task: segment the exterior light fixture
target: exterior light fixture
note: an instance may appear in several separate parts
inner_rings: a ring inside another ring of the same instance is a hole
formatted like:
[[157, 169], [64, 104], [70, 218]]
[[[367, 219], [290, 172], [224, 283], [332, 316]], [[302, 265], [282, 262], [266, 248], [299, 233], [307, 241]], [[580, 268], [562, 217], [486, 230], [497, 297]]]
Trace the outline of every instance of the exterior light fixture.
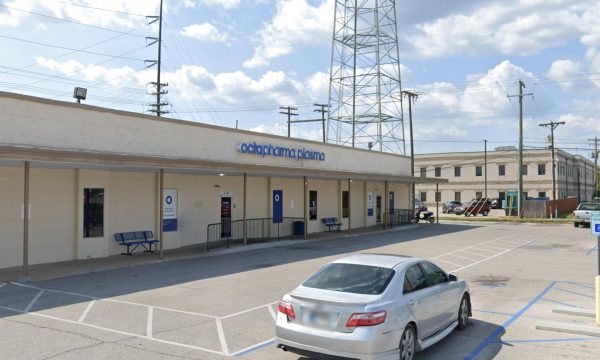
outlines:
[[73, 98], [77, 99], [77, 103], [80, 103], [81, 100], [86, 100], [87, 90], [86, 88], [79, 87], [75, 87], [74, 90], [73, 94]]

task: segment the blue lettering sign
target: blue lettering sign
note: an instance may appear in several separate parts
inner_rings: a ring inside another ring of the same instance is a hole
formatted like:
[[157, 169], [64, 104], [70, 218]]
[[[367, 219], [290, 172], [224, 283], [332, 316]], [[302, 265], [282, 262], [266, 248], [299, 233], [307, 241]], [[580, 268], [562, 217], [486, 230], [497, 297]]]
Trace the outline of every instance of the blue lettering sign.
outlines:
[[303, 148], [294, 149], [285, 147], [273, 146], [272, 144], [264, 145], [257, 144], [255, 141], [251, 143], [243, 143], [238, 146], [238, 151], [244, 154], [249, 154], [263, 157], [264, 158], [268, 156], [295, 159], [298, 161], [303, 160], [325, 161], [326, 156], [324, 152], [313, 151]]

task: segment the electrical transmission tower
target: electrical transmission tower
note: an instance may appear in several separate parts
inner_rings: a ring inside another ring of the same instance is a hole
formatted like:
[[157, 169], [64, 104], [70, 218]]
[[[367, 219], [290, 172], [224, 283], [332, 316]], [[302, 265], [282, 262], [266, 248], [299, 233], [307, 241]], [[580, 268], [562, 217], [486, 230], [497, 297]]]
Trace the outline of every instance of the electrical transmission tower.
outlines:
[[155, 103], [148, 104], [149, 108], [148, 111], [155, 114], [159, 117], [170, 112], [167, 110], [163, 110], [170, 104], [167, 102], [162, 100], [162, 95], [167, 95], [168, 90], [162, 88], [168, 87], [168, 83], [161, 83], [161, 59], [162, 37], [163, 4], [163, 0], [160, 0], [160, 9], [159, 16], [147, 16], [148, 22], [148, 26], [158, 21], [159, 23], [159, 29], [158, 38], [152, 37], [147, 37], [147, 47], [157, 43], [158, 51], [157, 60], [146, 60], [147, 68], [157, 65], [157, 81], [148, 83], [156, 89], [149, 94], [156, 97]]
[[398, 42], [395, 0], [362, 0], [358, 1], [336, 0], [330, 76], [329, 101], [331, 108], [328, 118], [327, 137], [328, 142], [348, 146], [363, 148], [373, 147], [379, 151], [405, 154], [404, 131]]

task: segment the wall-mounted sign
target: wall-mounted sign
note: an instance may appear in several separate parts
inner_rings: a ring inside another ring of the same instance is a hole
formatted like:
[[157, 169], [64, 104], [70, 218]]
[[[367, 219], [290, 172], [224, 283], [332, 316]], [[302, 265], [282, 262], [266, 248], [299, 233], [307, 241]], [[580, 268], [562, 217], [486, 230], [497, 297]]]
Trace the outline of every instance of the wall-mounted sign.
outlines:
[[389, 210], [390, 212], [394, 212], [395, 207], [394, 200], [394, 193], [395, 192], [391, 191], [389, 193]]
[[170, 231], [177, 231], [177, 189], [164, 189], [163, 208], [163, 231], [167, 232]]
[[369, 216], [373, 216], [373, 194], [372, 192], [368, 192], [367, 195], [367, 215]]
[[244, 154], [249, 154], [263, 157], [279, 157], [295, 159], [299, 161], [302, 160], [306, 160], [325, 161], [325, 153], [303, 148], [293, 148], [274, 146], [271, 144], [258, 144], [255, 142], [250, 143], [242, 143], [237, 146], [238, 151]]
[[272, 213], [273, 219], [273, 223], [281, 223], [283, 220], [283, 191], [281, 190], [273, 190], [273, 204], [272, 208], [273, 214]]
[[220, 194], [220, 197], [233, 197], [233, 192], [229, 191], [222, 191], [218, 194]]

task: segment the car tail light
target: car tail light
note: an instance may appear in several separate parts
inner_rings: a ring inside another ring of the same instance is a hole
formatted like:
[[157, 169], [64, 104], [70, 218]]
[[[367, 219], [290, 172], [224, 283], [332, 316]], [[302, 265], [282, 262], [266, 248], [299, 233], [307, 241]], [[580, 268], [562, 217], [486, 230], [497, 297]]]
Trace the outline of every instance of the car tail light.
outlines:
[[295, 315], [291, 302], [280, 300], [279, 302], [278, 311], [286, 315], [290, 318], [295, 318]]
[[351, 315], [347, 322], [346, 327], [347, 327], [372, 326], [384, 323], [387, 315], [387, 311], [378, 311], [380, 312], [362, 313], [355, 313]]

